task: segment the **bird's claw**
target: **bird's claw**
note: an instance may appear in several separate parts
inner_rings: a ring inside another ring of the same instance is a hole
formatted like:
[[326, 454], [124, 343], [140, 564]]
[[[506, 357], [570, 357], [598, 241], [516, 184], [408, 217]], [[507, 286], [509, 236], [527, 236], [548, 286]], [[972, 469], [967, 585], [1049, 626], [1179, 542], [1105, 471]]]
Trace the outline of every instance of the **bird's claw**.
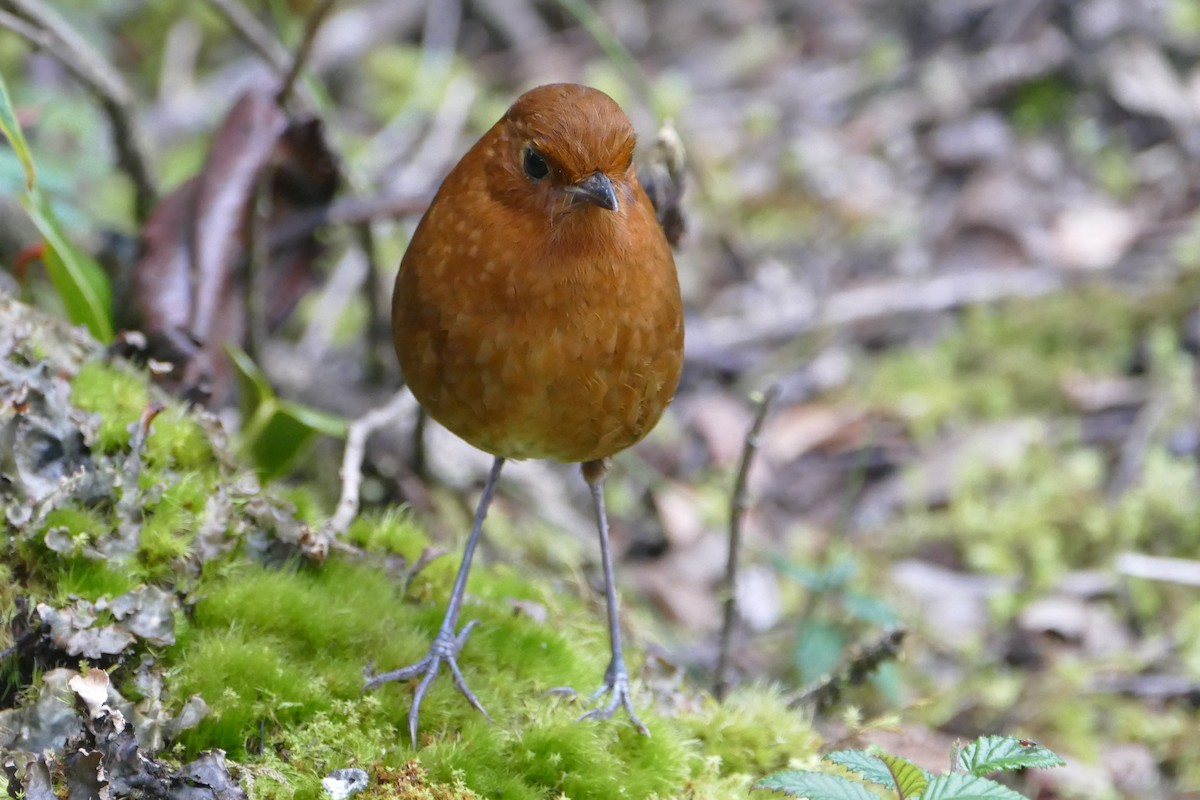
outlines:
[[410, 736], [415, 749], [416, 736], [420, 705], [429, 687], [436, 676], [442, 663], [446, 664], [450, 670], [456, 687], [472, 706], [490, 720], [490, 717], [476, 696], [467, 685], [457, 662], [457, 657], [478, 620], [471, 620], [456, 635], [446, 629], [439, 631], [426, 655], [415, 664], [377, 675], [368, 675], [364, 685], [364, 691], [370, 691], [387, 682], [409, 680], [421, 675], [421, 679], [414, 691], [413, 700], [408, 717]]
[[627, 673], [622, 664], [610, 665], [605, 677], [605, 683], [591, 696], [590, 701], [594, 703], [607, 693], [608, 701], [602, 706], [589, 710], [579, 717], [577, 721], [588, 719], [610, 719], [618, 708], [624, 708], [632, 722], [639, 732], [648, 737], [652, 734], [639, 717], [633, 707], [632, 696]]

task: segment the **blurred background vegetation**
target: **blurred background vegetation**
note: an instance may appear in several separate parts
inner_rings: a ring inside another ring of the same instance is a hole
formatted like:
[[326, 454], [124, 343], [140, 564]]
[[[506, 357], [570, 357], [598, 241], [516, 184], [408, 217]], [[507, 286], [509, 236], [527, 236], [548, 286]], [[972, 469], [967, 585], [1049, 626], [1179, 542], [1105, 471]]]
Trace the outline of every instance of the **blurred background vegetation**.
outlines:
[[[777, 681], [793, 691], [814, 682], [898, 625], [909, 631], [899, 657], [841, 696], [817, 721], [827, 742], [877, 742], [939, 768], [953, 739], [994, 732], [1026, 736], [1065, 754], [1070, 767], [1028, 777], [1032, 797], [1184, 797], [1200, 790], [1200, 425], [1195, 360], [1200, 351], [1200, 68], [1200, 4], [1192, 0], [947, 0], [943, 2], [776, 0], [379, 0], [155, 3], [55, 0], [49, 8], [82, 43], [29, 44], [46, 26], [41, 2], [0, 0], [0, 69], [38, 174], [33, 197], [18, 147], [0, 150], [0, 290], [83, 324], [78, 287], [93, 281], [112, 328], [161, 333], [163, 310], [144, 276], [156, 269], [152, 208], [256, 136], [214, 144], [215, 133], [245, 92], [274, 92], [309, 30], [316, 32], [287, 105], [291, 122], [318, 119], [324, 143], [277, 147], [240, 197], [259, 222], [226, 225], [227, 269], [230, 296], [246, 307], [210, 327], [214, 371], [239, 391], [209, 398], [266, 477], [282, 481], [316, 518], [333, 510], [344, 424], [387, 401], [400, 382], [386, 334], [390, 287], [408, 235], [443, 174], [523, 89], [555, 80], [590, 83], [617, 98], [637, 126], [647, 176], [659, 127], [670, 119], [688, 157], [682, 206], [688, 228], [676, 257], [688, 311], [687, 362], [676, 402], [652, 437], [619, 459], [610, 494], [630, 626], [639, 642], [702, 686], [712, 683], [733, 479], [760, 393], [778, 386], [750, 477], [733, 682]], [[431, 424], [416, 438], [409, 417], [371, 439], [363, 472], [366, 509], [406, 504], [436, 538], [456, 542], [488, 461]], [[510, 473], [490, 524], [488, 559], [590, 578], [596, 562], [583, 488], [572, 468], [524, 463]], [[306, 210], [305, 251], [285, 259], [274, 248]], [[166, 225], [176, 249], [199, 234]], [[277, 179], [295, 169], [297, 192]]]

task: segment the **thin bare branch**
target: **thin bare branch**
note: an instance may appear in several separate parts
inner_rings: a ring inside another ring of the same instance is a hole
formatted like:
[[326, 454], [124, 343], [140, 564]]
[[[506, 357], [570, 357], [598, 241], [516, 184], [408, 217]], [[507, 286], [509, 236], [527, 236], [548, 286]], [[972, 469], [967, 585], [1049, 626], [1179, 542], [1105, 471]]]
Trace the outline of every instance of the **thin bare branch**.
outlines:
[[294, 86], [312, 50], [313, 43], [322, 24], [326, 19], [336, 0], [324, 0], [308, 17], [303, 35], [288, 69], [283, 78], [276, 96], [276, 103], [285, 107], [290, 97]]
[[779, 386], [773, 385], [764, 393], [745, 441], [730, 503], [729, 541], [726, 572], [722, 592], [724, 596], [723, 620], [718, 649], [718, 659], [714, 683], [714, 693], [718, 700], [723, 699], [729, 687], [729, 658], [737, 615], [736, 592], [742, 534], [742, 522], [747, 505], [747, 485], [750, 468], [760, 445], [762, 428], [779, 393]]
[[365, 373], [368, 381], [375, 385], [381, 384], [385, 374], [385, 350], [390, 350], [390, 328], [382, 299], [389, 296], [389, 287], [385, 285], [377, 256], [373, 229], [369, 220], [364, 220], [353, 225], [361, 249], [366, 257], [368, 269], [362, 284], [368, 311], [366, 340]]
[[341, 471], [342, 489], [340, 500], [334, 514], [325, 524], [318, 535], [319, 540], [336, 540], [345, 534], [357, 514], [359, 507], [359, 495], [362, 479], [362, 465], [367, 437], [375, 430], [413, 411], [416, 402], [411, 393], [401, 390], [386, 405], [369, 412], [352, 423], [348, 432]]
[[265, 26], [260, 23], [245, 7], [235, 0], [209, 0], [210, 5], [223, 17], [233, 31], [239, 36], [269, 64], [280, 76], [287, 70], [291, 59], [289, 52], [282, 42]]

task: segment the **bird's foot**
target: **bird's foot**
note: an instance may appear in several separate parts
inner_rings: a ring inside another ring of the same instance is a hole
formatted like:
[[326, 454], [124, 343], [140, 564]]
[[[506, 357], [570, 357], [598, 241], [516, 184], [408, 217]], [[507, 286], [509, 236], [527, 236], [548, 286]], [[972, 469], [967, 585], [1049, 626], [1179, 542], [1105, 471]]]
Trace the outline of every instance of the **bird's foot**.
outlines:
[[618, 708], [624, 708], [636, 728], [644, 735], [650, 737], [650, 732], [634, 710], [628, 675], [622, 660], [613, 659], [606, 672], [604, 685], [591, 696], [590, 701], [594, 703], [606, 694], [608, 698], [606, 703], [583, 714], [578, 719], [610, 719]]
[[450, 670], [456, 687], [472, 706], [490, 720], [489, 716], [476, 696], [467, 685], [457, 663], [457, 657], [473, 628], [479, 620], [471, 620], [456, 635], [450, 628], [443, 628], [435, 638], [426, 656], [414, 664], [392, 671], [375, 675], [367, 673], [363, 692], [372, 690], [387, 682], [408, 680], [422, 676], [415, 690], [409, 714], [409, 729], [414, 749], [416, 746], [416, 735], [420, 705], [430, 685], [436, 676], [441, 665], [445, 663]]

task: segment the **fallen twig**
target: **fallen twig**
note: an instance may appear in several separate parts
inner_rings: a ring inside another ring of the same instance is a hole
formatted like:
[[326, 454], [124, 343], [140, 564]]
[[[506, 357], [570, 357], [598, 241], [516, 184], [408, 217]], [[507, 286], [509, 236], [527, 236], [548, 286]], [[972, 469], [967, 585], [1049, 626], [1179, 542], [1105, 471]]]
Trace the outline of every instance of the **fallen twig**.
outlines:
[[312, 46], [318, 31], [337, 0], [324, 0], [308, 15], [303, 35], [288, 69], [284, 74], [281, 84], [276, 96], [276, 101], [281, 107], [286, 105], [296, 81], [308, 58], [312, 51]]
[[401, 390], [386, 405], [371, 411], [351, 423], [348, 432], [341, 471], [342, 491], [335, 513], [322, 527], [318, 537], [324, 540], [337, 539], [344, 535], [357, 514], [359, 506], [359, 495], [362, 479], [362, 465], [367, 437], [376, 429], [414, 411], [415, 400], [409, 392]]
[[816, 713], [820, 713], [837, 703], [845, 689], [860, 684], [883, 664], [897, 657], [907, 632], [903, 627], [886, 631], [875, 640], [866, 644], [835, 671], [818, 683], [810, 687], [788, 704], [792, 708], [803, 706], [812, 708]]
[[746, 493], [749, 470], [761, 443], [760, 438], [762, 427], [779, 392], [778, 386], [773, 385], [764, 393], [750, 429], [745, 439], [739, 467], [736, 475], [730, 507], [729, 542], [726, 571], [722, 591], [724, 598], [723, 620], [718, 649], [718, 658], [714, 682], [714, 693], [718, 700], [722, 700], [728, 689], [729, 656], [737, 615], [736, 590], [742, 534], [742, 521], [748, 504]]
[[210, 5], [223, 17], [233, 31], [239, 36], [254, 50], [277, 72], [282, 75], [288, 68], [291, 59], [286, 47], [242, 5], [234, 0], [209, 0]]
[[1118, 574], [1128, 577], [1133, 577], [1192, 586], [1200, 586], [1200, 561], [1187, 559], [1153, 556], [1132, 552], [1124, 552], [1117, 555], [1115, 562], [1115, 568]]

